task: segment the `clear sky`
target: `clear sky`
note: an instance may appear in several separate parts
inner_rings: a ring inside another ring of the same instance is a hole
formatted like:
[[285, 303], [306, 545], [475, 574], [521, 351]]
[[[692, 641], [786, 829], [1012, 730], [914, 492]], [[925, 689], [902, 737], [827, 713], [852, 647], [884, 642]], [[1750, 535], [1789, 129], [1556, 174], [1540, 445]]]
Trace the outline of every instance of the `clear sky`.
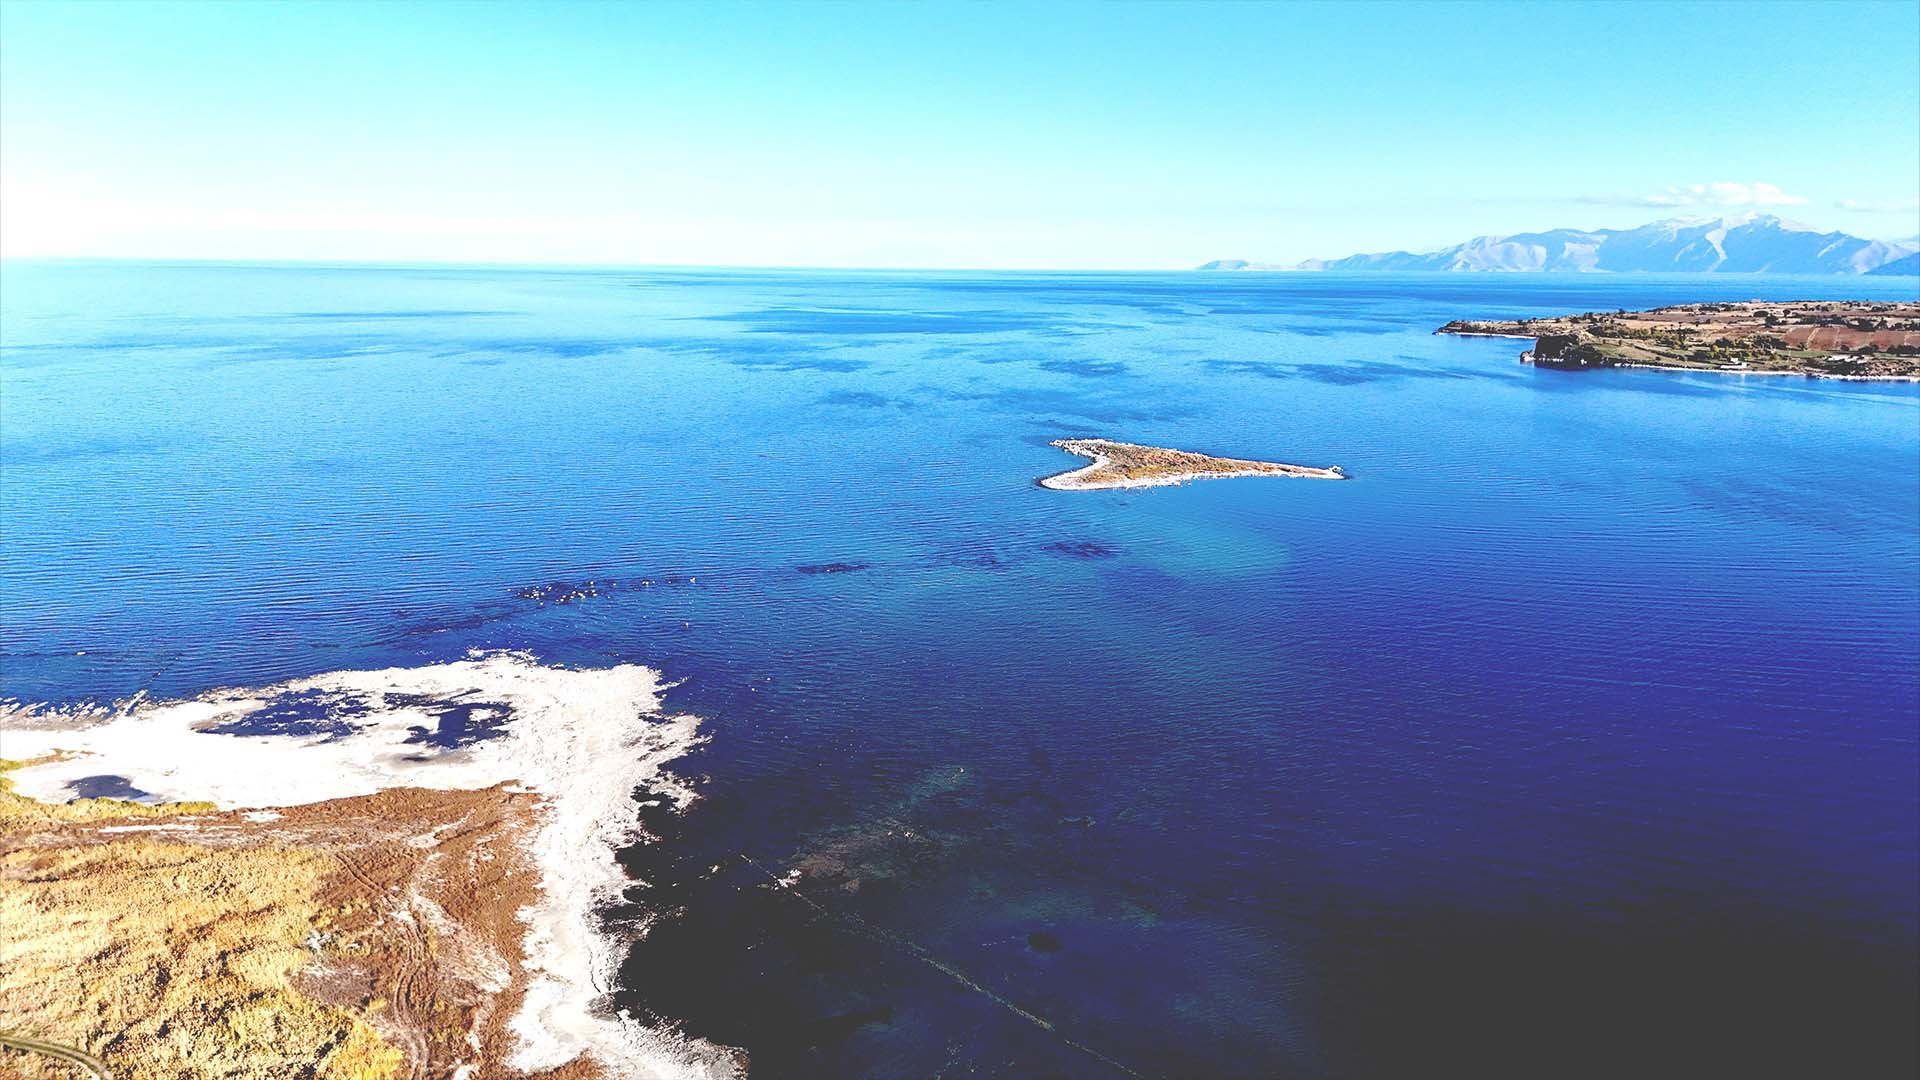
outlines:
[[103, 0], [0, 0], [0, 251], [8, 255], [967, 267], [1179, 267], [1222, 256], [1279, 261], [1396, 248], [1432, 248], [1478, 235], [1558, 226], [1597, 227], [1761, 209], [1812, 225], [1887, 239], [1920, 233], [1920, 1], [1710, 4], [1115, 4], [121, 3]]

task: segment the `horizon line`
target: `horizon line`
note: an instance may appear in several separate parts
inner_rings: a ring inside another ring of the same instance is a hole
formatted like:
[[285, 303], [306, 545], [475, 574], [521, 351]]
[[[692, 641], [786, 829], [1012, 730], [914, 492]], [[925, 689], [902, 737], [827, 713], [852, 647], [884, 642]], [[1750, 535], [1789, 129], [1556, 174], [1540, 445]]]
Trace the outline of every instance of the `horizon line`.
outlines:
[[[1792, 274], [1757, 271], [1469, 270], [1427, 269], [1370, 270], [1337, 270], [1268, 264], [1253, 269], [1207, 270], [1200, 264], [1172, 267], [877, 266], [839, 266], [788, 264], [660, 263], [612, 263], [577, 261], [450, 260], [436, 259], [339, 259], [166, 256], [36, 255], [0, 255], [0, 265], [30, 263], [113, 263], [133, 265], [230, 266], [390, 269], [512, 269], [602, 271], [675, 271], [930, 274], [975, 273], [998, 274], [1187, 274], [1231, 278], [1249, 275], [1271, 275], [1380, 278], [1446, 276], [1471, 279], [1520, 277], [1591, 278], [1700, 278], [1733, 279], [1767, 277], [1819, 280], [1851, 280], [1875, 276], [1867, 273]], [[1210, 262], [1258, 260], [1215, 259]]]
[[396, 268], [480, 267], [635, 270], [659, 269], [680, 270], [784, 270], [801, 271], [958, 273], [962, 272], [1017, 273], [1172, 273], [1197, 271], [1200, 265], [1115, 267], [1017, 266], [830, 265], [782, 263], [744, 263], [606, 262], [583, 260], [468, 260], [425, 258], [405, 259], [383, 258], [307, 258], [285, 257], [102, 255], [69, 254], [0, 254], [0, 263], [47, 262], [100, 262], [152, 264], [331, 266], [389, 267]]

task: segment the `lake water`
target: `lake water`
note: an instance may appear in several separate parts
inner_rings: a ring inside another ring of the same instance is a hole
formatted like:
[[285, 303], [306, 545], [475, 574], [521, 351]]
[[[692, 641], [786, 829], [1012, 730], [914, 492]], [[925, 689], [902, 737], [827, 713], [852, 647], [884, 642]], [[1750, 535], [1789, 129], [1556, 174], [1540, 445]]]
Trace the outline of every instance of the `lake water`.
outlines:
[[[581, 667], [637, 660], [680, 680], [670, 704], [703, 715], [711, 742], [679, 765], [702, 795], [685, 815], [649, 811], [657, 842], [629, 851], [635, 909], [656, 919], [622, 973], [621, 1004], [752, 1053], [756, 1076], [1911, 1075], [1920, 1002], [1920, 389], [1907, 385], [1629, 371], [1565, 372], [1519, 365], [1520, 341], [1432, 336], [1442, 322], [1715, 299], [1913, 298], [1910, 279], [782, 272], [11, 263], [0, 271], [1, 696], [56, 703], [184, 694], [341, 669], [419, 664], [502, 647]], [[1046, 443], [1083, 434], [1348, 470], [1352, 481], [1236, 480], [1130, 492], [1049, 492], [1033, 480], [1080, 463]]]

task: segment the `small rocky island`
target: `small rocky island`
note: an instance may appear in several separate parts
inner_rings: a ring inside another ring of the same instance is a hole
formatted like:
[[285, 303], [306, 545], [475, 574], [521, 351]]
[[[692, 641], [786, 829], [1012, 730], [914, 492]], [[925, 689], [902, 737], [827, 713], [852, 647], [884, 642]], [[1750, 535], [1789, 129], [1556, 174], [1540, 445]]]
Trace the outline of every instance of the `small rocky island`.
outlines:
[[1090, 465], [1039, 480], [1041, 486], [1056, 490], [1080, 490], [1141, 487], [1177, 484], [1196, 479], [1247, 476], [1282, 476], [1325, 479], [1347, 479], [1339, 467], [1317, 468], [1281, 463], [1217, 457], [1191, 452], [1099, 439], [1061, 439], [1049, 444], [1065, 451], [1093, 459]]
[[1638, 312], [1616, 311], [1513, 321], [1450, 321], [1436, 333], [1529, 338], [1536, 344], [1520, 358], [1538, 365], [1567, 368], [1636, 367], [1760, 374], [1799, 374], [1807, 377], [1911, 380], [1920, 379], [1920, 303], [1851, 301], [1773, 303], [1750, 301], [1679, 305]]

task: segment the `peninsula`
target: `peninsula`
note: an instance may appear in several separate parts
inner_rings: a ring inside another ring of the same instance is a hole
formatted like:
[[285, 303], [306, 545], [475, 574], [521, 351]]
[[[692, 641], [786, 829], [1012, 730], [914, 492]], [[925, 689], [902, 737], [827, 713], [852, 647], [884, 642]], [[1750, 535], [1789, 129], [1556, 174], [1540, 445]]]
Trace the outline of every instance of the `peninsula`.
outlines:
[[1061, 439], [1049, 444], [1065, 451], [1093, 459], [1090, 465], [1039, 480], [1041, 486], [1056, 490], [1082, 490], [1170, 485], [1197, 479], [1263, 475], [1326, 479], [1347, 479], [1339, 467], [1319, 468], [1280, 463], [1218, 457], [1184, 451], [1126, 443], [1103, 439]]
[[1512, 321], [1451, 321], [1435, 332], [1444, 334], [1529, 338], [1535, 343], [1520, 359], [1539, 365], [1567, 368], [1636, 367], [1757, 374], [1793, 374], [1823, 378], [1920, 380], [1920, 302], [1829, 301], [1781, 303], [1750, 301], [1680, 305], [1637, 312], [1617, 311]]

